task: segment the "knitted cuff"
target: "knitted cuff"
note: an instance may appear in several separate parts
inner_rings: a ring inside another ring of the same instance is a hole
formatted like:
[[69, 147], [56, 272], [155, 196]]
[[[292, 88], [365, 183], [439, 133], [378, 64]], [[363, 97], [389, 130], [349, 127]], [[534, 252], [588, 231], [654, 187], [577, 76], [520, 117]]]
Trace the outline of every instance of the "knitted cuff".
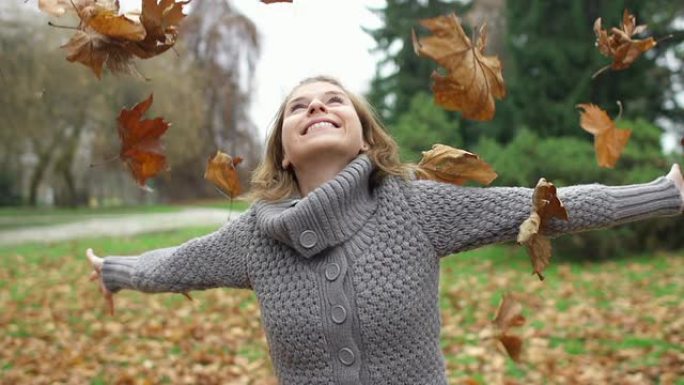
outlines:
[[679, 191], [672, 181], [664, 177], [661, 177], [649, 183], [614, 187], [607, 188], [607, 194], [614, 198], [615, 208], [615, 220], [619, 223], [631, 222], [652, 217], [676, 215], [682, 213], [683, 202]]
[[139, 257], [105, 257], [102, 269], [102, 278], [105, 286], [110, 292], [115, 293], [122, 289], [132, 289], [133, 287], [132, 282], [133, 274]]

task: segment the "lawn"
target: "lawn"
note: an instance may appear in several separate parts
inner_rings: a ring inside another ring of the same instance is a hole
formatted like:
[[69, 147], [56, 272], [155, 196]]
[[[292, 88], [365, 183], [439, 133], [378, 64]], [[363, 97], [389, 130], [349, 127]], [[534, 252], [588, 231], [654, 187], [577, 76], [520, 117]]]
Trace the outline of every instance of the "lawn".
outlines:
[[[684, 384], [684, 253], [635, 256], [605, 263], [553, 263], [542, 282], [532, 275], [525, 252], [519, 247], [495, 246], [444, 258], [441, 277], [442, 341], [450, 384]], [[0, 365], [0, 384], [275, 384], [255, 296], [247, 290], [221, 289], [192, 293], [193, 302], [174, 294], [148, 295], [127, 291], [115, 295], [117, 314], [111, 318], [104, 313], [103, 301], [95, 285], [87, 280], [89, 268], [82, 251], [91, 246], [100, 254], [124, 255], [179, 243], [214, 230], [208, 227], [125, 238], [106, 238], [56, 243], [50, 246], [30, 245], [0, 248]], [[526, 324], [514, 332], [523, 337], [524, 345], [520, 364], [506, 357], [487, 331], [502, 294], [508, 291], [516, 293], [525, 310]]]

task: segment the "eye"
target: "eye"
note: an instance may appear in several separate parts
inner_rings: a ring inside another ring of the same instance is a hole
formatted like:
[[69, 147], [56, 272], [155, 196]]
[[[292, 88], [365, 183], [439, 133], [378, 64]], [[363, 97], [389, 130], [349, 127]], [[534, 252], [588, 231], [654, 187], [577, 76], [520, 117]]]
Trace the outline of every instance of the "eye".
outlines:
[[339, 96], [333, 96], [329, 99], [328, 103], [343, 103], [343, 99]]
[[307, 107], [302, 103], [297, 103], [293, 105], [291, 105], [289, 110], [290, 112], [294, 112], [298, 110]]

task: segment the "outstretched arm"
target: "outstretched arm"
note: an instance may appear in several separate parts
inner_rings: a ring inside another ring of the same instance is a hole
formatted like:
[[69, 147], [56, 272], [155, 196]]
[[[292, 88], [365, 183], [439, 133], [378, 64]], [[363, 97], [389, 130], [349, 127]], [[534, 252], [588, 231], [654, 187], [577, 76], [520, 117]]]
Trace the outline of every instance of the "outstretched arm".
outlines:
[[248, 246], [254, 222], [252, 217], [253, 213], [249, 211], [236, 219], [226, 224], [214, 233], [193, 239], [179, 246], [148, 251], [138, 256], [126, 257], [113, 256], [105, 258], [101, 268], [102, 283], [107, 291], [114, 293], [122, 289], [131, 289], [146, 292], [184, 292], [219, 287], [250, 288], [247, 268]]
[[[438, 255], [443, 256], [488, 244], [515, 240], [521, 223], [530, 215], [533, 189], [516, 187], [477, 188], [456, 186], [432, 181], [413, 181], [408, 194], [409, 201], [422, 226], [423, 230], [434, 246]], [[552, 220], [544, 230], [544, 234], [551, 236], [611, 226], [652, 217], [681, 214], [682, 206], [682, 194], [669, 174], [649, 183], [615, 187], [593, 184], [559, 188], [556, 193], [568, 211], [569, 221]]]

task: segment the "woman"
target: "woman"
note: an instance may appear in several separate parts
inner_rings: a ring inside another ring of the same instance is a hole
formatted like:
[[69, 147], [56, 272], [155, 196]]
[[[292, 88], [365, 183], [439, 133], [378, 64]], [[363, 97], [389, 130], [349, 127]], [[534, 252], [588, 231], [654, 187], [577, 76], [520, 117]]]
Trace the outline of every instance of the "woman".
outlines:
[[[292, 91], [280, 108], [267, 147], [266, 157], [256, 171], [251, 185], [255, 202], [247, 212], [210, 235], [188, 241], [181, 246], [151, 251], [136, 257], [109, 257], [102, 259], [87, 251], [100, 287], [111, 306], [112, 294], [126, 288], [147, 292], [181, 292], [218, 287], [253, 288], [258, 299], [275, 372], [282, 384], [447, 384], [439, 341], [438, 277], [441, 257], [487, 244], [515, 240], [520, 225], [529, 215], [532, 198], [532, 188], [468, 188], [411, 178], [411, 170], [399, 162], [397, 146], [376, 119], [367, 104], [331, 78], [319, 77], [305, 80]], [[649, 183], [618, 187], [588, 185], [560, 188], [557, 193], [569, 212], [570, 221], [553, 221], [544, 230], [549, 236], [603, 227], [656, 216], [676, 215], [682, 212], [683, 180], [677, 164], [668, 175]]]

